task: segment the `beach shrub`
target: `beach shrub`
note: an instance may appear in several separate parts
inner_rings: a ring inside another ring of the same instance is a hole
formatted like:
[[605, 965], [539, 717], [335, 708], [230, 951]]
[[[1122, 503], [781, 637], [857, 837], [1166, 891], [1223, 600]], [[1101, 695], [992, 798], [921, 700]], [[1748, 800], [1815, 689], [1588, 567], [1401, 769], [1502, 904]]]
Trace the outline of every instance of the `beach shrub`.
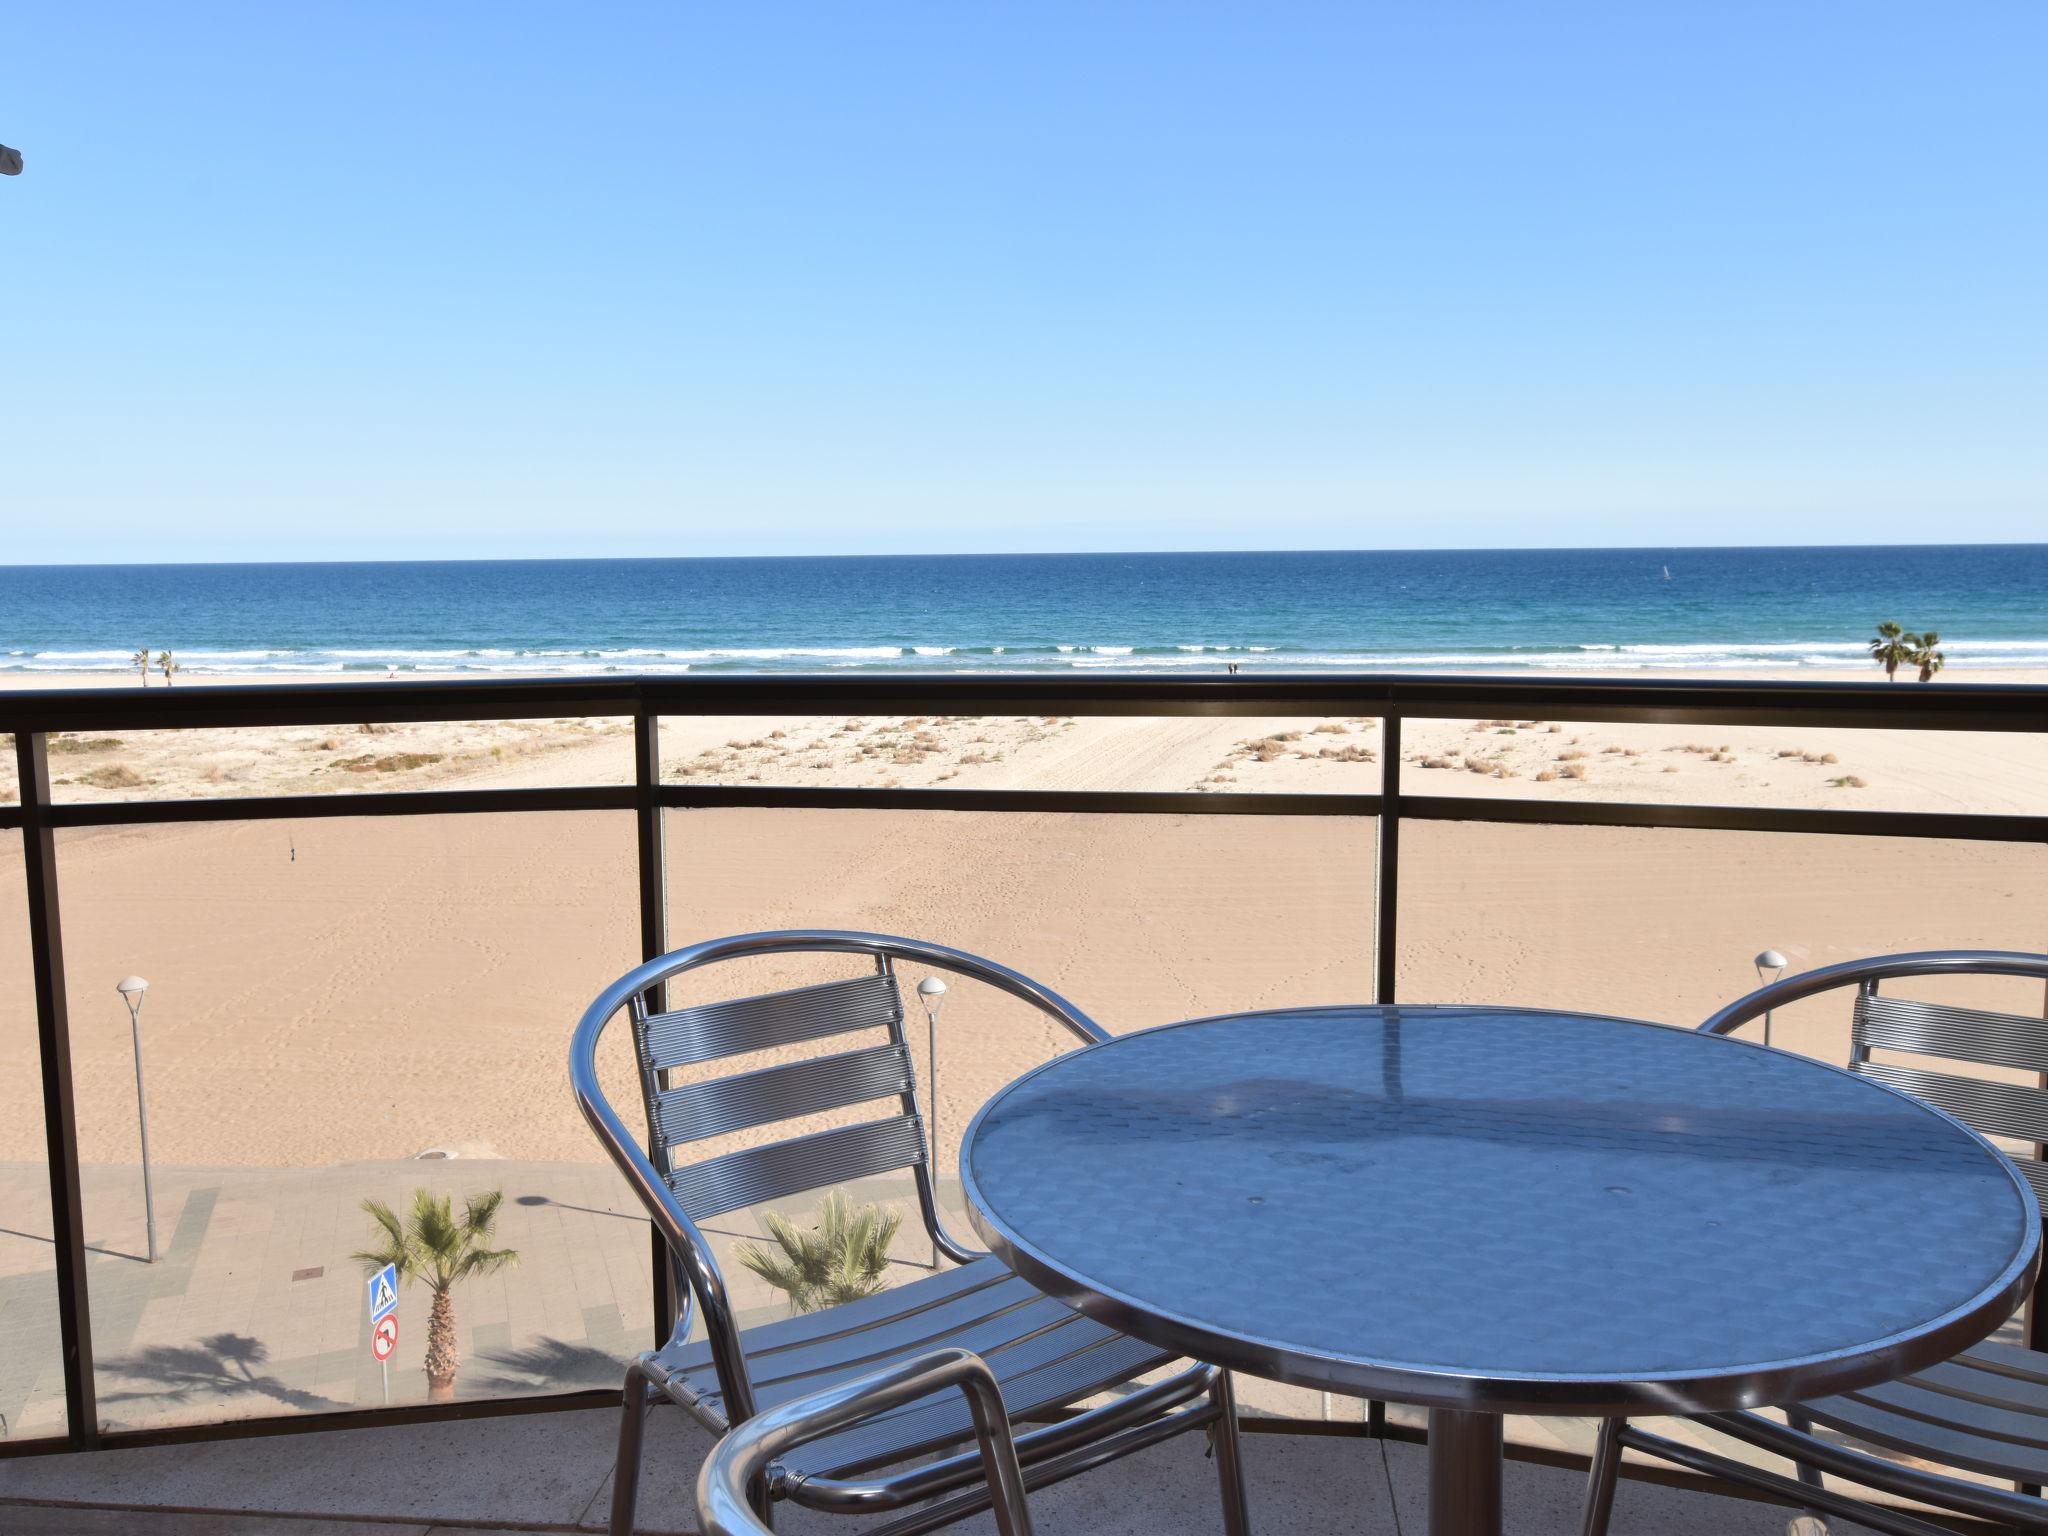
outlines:
[[47, 751], [52, 754], [81, 754], [116, 749], [123, 745], [122, 739], [114, 737], [86, 738], [59, 734], [49, 737]]
[[338, 760], [329, 766], [349, 772], [360, 773], [376, 772], [385, 773], [408, 771], [442, 761], [443, 753], [400, 753], [381, 756], [366, 753], [356, 757]]
[[117, 789], [141, 787], [149, 781], [129, 765], [116, 763], [93, 768], [77, 775], [75, 782], [103, 789]]
[[1557, 760], [1561, 762], [1573, 762], [1589, 755], [1584, 749], [1571, 749], [1559, 753]]
[[1534, 774], [1534, 781], [1543, 783], [1554, 782], [1559, 776], [1555, 771], [1546, 768]]
[[788, 1297], [792, 1315], [812, 1312], [876, 1294], [887, 1285], [888, 1250], [901, 1223], [900, 1213], [872, 1203], [855, 1210], [843, 1192], [835, 1190], [819, 1205], [817, 1226], [802, 1231], [778, 1211], [765, 1210], [761, 1217], [776, 1247], [772, 1250], [749, 1242], [737, 1250], [739, 1263]]
[[1565, 765], [1562, 771], [1565, 777], [1576, 780], [1586, 779], [1588, 771], [1585, 764], [1577, 762], [1573, 762]]
[[1841, 788], [1861, 788], [1866, 787], [1866, 781], [1854, 774], [1829, 779], [1830, 786]]

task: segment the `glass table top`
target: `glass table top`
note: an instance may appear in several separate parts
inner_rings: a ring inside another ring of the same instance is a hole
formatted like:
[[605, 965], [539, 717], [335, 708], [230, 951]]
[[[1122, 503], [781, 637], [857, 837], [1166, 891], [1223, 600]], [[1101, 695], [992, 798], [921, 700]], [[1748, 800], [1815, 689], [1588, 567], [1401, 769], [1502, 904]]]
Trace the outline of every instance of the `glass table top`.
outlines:
[[963, 1172], [977, 1227], [1035, 1284], [1141, 1336], [1281, 1380], [1414, 1402], [1518, 1412], [1717, 1408], [1785, 1401], [1891, 1377], [1947, 1357], [1997, 1326], [2023, 1294], [2039, 1233], [2031, 1196], [2010, 1165], [1973, 1132], [1915, 1100], [1822, 1064], [1736, 1040], [1628, 1021], [1527, 1009], [1397, 1007], [1279, 1011], [1170, 1025], [1069, 1054], [1009, 1085], [981, 1111], [963, 1147]]

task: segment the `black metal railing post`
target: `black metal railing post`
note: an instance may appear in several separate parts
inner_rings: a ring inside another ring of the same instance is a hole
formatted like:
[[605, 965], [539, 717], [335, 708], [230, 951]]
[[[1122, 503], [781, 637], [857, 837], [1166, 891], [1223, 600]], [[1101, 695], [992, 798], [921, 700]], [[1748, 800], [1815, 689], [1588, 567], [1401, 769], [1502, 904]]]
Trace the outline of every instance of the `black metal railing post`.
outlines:
[[90, 1449], [98, 1442], [98, 1427], [77, 1136], [54, 834], [49, 818], [50, 792], [46, 734], [26, 731], [15, 737], [35, 1000], [57, 1284], [60, 1345], [66, 1392], [68, 1442], [73, 1449]]
[[1400, 835], [1401, 817], [1401, 717], [1389, 714], [1382, 719], [1381, 787], [1377, 838], [1375, 917], [1375, 1001], [1382, 1004], [1396, 1001]]
[[[634, 715], [634, 745], [636, 844], [641, 959], [649, 961], [667, 952], [667, 897], [665, 823], [659, 799], [660, 770], [659, 717], [643, 709]], [[651, 1267], [656, 1348], [667, 1340], [677, 1314], [676, 1278], [667, 1246], [659, 1231], [650, 1225]], [[666, 1010], [666, 984], [658, 986], [646, 1001], [651, 1012]], [[657, 1156], [650, 1126], [648, 1156]]]

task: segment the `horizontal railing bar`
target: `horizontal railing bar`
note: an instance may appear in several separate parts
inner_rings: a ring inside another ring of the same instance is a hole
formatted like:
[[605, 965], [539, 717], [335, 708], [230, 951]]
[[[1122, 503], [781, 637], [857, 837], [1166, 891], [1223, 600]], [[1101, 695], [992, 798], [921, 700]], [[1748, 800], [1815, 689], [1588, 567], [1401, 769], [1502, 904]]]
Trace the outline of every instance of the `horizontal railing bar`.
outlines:
[[1546, 800], [1403, 795], [1401, 815], [1404, 821], [1442, 821], [1571, 826], [1626, 827], [1882, 836], [2006, 842], [2048, 842], [2048, 817], [1989, 813], [1931, 813], [1616, 802], [1560, 803]]
[[1884, 684], [1854, 681], [1666, 679], [1452, 677], [1422, 674], [1261, 674], [1195, 678], [1142, 673], [1103, 673], [1083, 677], [1042, 674], [921, 674], [843, 676], [743, 674], [536, 681], [511, 679], [417, 682], [242, 684], [164, 689], [77, 689], [0, 691], [0, 731], [210, 727], [531, 718], [555, 715], [986, 714], [1209, 716], [1396, 715], [1406, 718], [1494, 716], [1703, 726], [1755, 724], [1917, 730], [2048, 731], [2048, 686], [2003, 683]]
[[[1482, 823], [1662, 828], [1932, 838], [2008, 842], [2048, 842], [2048, 816], [1953, 813], [1904, 813], [1843, 810], [1612, 802], [1561, 803], [1548, 800], [1402, 795], [1402, 819]], [[678, 808], [1020, 811], [1089, 814], [1195, 814], [1315, 816], [1379, 815], [1383, 800], [1376, 794], [1280, 794], [1102, 791], [1029, 791], [664, 785], [659, 795], [664, 805]]]
[[[1404, 795], [1403, 818], [1416, 821], [1798, 833], [2048, 844], [2048, 816], [1874, 811]], [[667, 808], [890, 810], [932, 810], [960, 812], [1167, 815], [1373, 816], [1381, 811], [1381, 797], [1373, 794], [974, 790], [728, 785], [662, 785], [657, 800]], [[634, 809], [631, 787], [593, 787], [434, 791], [67, 804], [49, 807], [46, 818], [57, 828], [364, 816], [460, 815]], [[20, 809], [0, 806], [0, 828], [20, 825]]]
[[385, 792], [60, 804], [48, 807], [44, 818], [57, 828], [278, 819], [519, 813], [634, 809], [636, 792], [628, 785], [554, 788]]
[[971, 812], [1039, 812], [1093, 814], [1203, 814], [1313, 816], [1376, 815], [1381, 797], [1375, 794], [1308, 793], [1266, 794], [1181, 791], [1059, 791], [852, 787], [796, 787], [664, 784], [659, 791], [660, 803], [673, 808], [928, 810]]
[[[621, 1395], [615, 1387], [507, 1397], [463, 1399], [452, 1403], [370, 1407], [267, 1416], [131, 1430], [102, 1430], [97, 1449], [110, 1450], [231, 1441], [289, 1435], [416, 1425], [594, 1409], [617, 1411]], [[72, 1449], [63, 1436], [0, 1442], [0, 1458], [64, 1453]]]

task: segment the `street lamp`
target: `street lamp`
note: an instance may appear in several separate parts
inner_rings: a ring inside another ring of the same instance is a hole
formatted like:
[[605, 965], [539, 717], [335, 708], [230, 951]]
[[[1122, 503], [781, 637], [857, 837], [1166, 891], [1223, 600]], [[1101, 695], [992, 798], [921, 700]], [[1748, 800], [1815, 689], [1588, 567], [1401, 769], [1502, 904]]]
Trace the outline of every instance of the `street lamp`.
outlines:
[[[928, 1030], [928, 1075], [931, 1101], [930, 1112], [932, 1156], [932, 1178], [936, 1202], [939, 1171], [939, 1100], [937, 1080], [936, 1023], [948, 990], [947, 984], [937, 975], [928, 975], [919, 982], [917, 988], [918, 999], [926, 1014]], [[939, 1254], [935, 1233], [932, 1242], [932, 1269], [937, 1270]]]
[[[1754, 957], [1754, 964], [1761, 983], [1765, 985], [1775, 982], [1788, 966], [1787, 957], [1774, 949], [1766, 949]], [[1764, 1045], [1770, 1046], [1772, 1031], [1772, 1011], [1767, 1009], [1764, 1018]]]
[[139, 1015], [149, 983], [141, 976], [131, 975], [117, 983], [117, 991], [126, 1003], [130, 1013], [136, 1070], [138, 1110], [149, 1263], [154, 1264], [158, 1257], [153, 1208], [142, 1051], [139, 1029]]

